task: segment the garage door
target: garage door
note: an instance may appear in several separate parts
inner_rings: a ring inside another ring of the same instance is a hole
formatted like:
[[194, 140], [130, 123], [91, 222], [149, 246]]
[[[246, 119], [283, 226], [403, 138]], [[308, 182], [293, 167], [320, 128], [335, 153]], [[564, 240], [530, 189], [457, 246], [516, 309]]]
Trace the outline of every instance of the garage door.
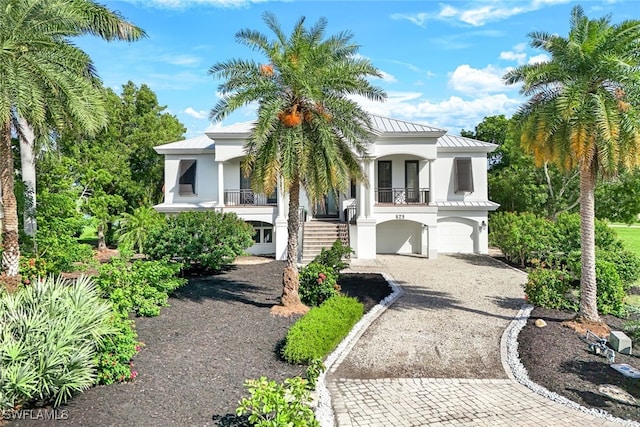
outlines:
[[475, 227], [472, 225], [467, 223], [456, 221], [440, 221], [438, 224], [438, 253], [474, 253], [474, 239], [476, 238]]

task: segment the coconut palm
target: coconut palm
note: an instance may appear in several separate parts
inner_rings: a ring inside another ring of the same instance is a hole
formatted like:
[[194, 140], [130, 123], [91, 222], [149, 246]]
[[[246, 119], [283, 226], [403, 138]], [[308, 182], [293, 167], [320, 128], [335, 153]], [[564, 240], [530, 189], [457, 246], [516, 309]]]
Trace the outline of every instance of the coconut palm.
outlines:
[[358, 158], [366, 152], [365, 142], [370, 137], [371, 125], [369, 115], [349, 96], [356, 95], [379, 101], [387, 97], [382, 90], [373, 86], [367, 79], [382, 76], [367, 59], [357, 56], [358, 46], [352, 42], [352, 34], [346, 31], [324, 39], [327, 21], [323, 18], [309, 28], [304, 28], [305, 18], [300, 18], [296, 23], [290, 36], [285, 35], [273, 13], [265, 13], [262, 18], [276, 36], [273, 40], [259, 32], [246, 29], [235, 34], [238, 41], [265, 56], [265, 62], [259, 63], [253, 60], [234, 59], [212, 65], [209, 73], [224, 80], [219, 87], [222, 97], [211, 111], [211, 119], [221, 121], [238, 108], [254, 103], [258, 105], [257, 120], [245, 148], [246, 154], [242, 167], [246, 175], [252, 174], [252, 186], [255, 192], [271, 194], [278, 186], [289, 194], [287, 260], [283, 278], [282, 305], [292, 306], [300, 303], [298, 292], [297, 246], [299, 223], [299, 195], [301, 186], [305, 189], [310, 201], [314, 203], [330, 192], [338, 192], [346, 190], [350, 178], [361, 180], [365, 177]]
[[640, 34], [640, 21], [633, 20], [611, 25], [610, 17], [592, 20], [586, 17], [581, 6], [572, 8], [569, 34], [567, 38], [558, 35], [541, 32], [530, 33], [530, 46], [545, 50], [551, 58], [546, 62], [521, 66], [509, 72], [503, 77], [507, 84], [522, 83], [521, 93], [531, 98], [520, 108], [515, 118], [520, 125], [522, 145], [540, 162], [553, 161], [565, 170], [578, 169], [580, 180], [581, 247], [582, 251], [581, 292], [579, 318], [588, 321], [600, 321], [597, 309], [596, 295], [594, 220], [594, 191], [598, 174], [605, 178], [615, 176], [620, 166], [633, 167], [640, 163]]
[[126, 21], [118, 14], [90, 0], [0, 0], [0, 72], [0, 180], [4, 218], [2, 234], [4, 249], [2, 260], [2, 270], [9, 276], [16, 276], [18, 272], [19, 249], [18, 242], [18, 222], [14, 189], [14, 172], [12, 160], [12, 134], [22, 139], [29, 139], [20, 122], [29, 123], [36, 136], [48, 135], [51, 130], [62, 129], [70, 125], [88, 132], [95, 132], [105, 124], [107, 118], [103, 98], [103, 89], [90, 58], [70, 41], [71, 37], [90, 34], [109, 40], [116, 39], [132, 41], [144, 36], [144, 32]]

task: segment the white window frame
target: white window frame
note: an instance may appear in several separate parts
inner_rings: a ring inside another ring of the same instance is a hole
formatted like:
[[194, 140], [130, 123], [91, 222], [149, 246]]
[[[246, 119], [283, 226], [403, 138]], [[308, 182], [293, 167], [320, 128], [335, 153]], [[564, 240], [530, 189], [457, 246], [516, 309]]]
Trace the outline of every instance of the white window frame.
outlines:
[[[197, 195], [197, 159], [181, 159], [179, 163], [178, 174], [178, 192], [180, 196], [193, 196]], [[183, 182], [188, 180], [184, 177], [187, 173], [193, 166], [193, 177], [192, 182]]]
[[455, 177], [455, 193], [472, 193], [474, 189], [472, 161], [472, 157], [457, 157], [454, 159]]

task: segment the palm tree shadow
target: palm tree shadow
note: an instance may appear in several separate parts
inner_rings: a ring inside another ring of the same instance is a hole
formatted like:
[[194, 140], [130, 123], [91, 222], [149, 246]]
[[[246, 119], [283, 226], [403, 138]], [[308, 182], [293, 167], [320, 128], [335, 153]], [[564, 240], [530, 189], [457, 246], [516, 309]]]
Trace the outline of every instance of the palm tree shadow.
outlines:
[[[453, 297], [451, 293], [427, 288], [406, 283], [399, 280], [397, 283], [404, 289], [405, 293], [401, 298], [400, 301], [392, 306], [395, 310], [410, 310], [414, 309], [425, 310], [458, 310], [480, 315], [493, 317], [509, 321], [513, 319], [513, 315], [502, 315], [466, 306], [462, 301]], [[517, 298], [507, 298], [493, 297], [494, 303], [501, 308], [519, 309], [525, 301]]]

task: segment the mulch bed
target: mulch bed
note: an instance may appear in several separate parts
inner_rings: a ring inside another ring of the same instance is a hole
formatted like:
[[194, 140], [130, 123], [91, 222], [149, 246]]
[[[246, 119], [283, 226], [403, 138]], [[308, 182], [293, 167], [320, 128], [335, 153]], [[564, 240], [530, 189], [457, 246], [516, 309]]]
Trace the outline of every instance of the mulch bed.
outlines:
[[[640, 421], [640, 406], [622, 403], [608, 397], [599, 391], [599, 387], [606, 384], [614, 385], [624, 390], [640, 401], [640, 379], [628, 379], [610, 367], [606, 358], [589, 352], [588, 345], [577, 332], [567, 327], [562, 323], [575, 317], [575, 313], [549, 309], [535, 308], [531, 314], [530, 319], [519, 334], [519, 352], [521, 361], [526, 368], [531, 380], [544, 387], [584, 406], [604, 410], [616, 417]], [[640, 370], [640, 357], [615, 353], [615, 363], [626, 363]], [[612, 330], [622, 330], [623, 320], [612, 316], [602, 316], [604, 320]], [[539, 328], [534, 325], [536, 319], [542, 319], [547, 322], [547, 327]], [[639, 352], [640, 348], [633, 350]]]
[[[278, 351], [289, 327], [296, 321], [296, 317], [284, 318], [271, 315], [270, 308], [277, 303], [281, 292], [284, 262], [273, 262], [232, 266], [217, 275], [194, 277], [169, 300], [170, 307], [163, 308], [159, 317], [135, 319], [140, 340], [145, 343], [145, 347], [133, 360], [139, 375], [135, 382], [94, 387], [77, 396], [67, 405], [60, 408], [69, 418], [63, 421], [28, 420], [12, 421], [10, 425], [30, 425], [39, 426], [60, 424], [85, 426], [94, 425], [106, 426], [205, 425], [236, 426], [244, 423], [234, 414], [240, 398], [248, 395], [243, 386], [245, 379], [263, 376], [279, 381], [303, 373], [305, 367], [288, 364], [279, 358]], [[339, 282], [345, 294], [361, 298], [367, 311], [392, 291], [381, 275], [373, 274], [344, 275]]]

